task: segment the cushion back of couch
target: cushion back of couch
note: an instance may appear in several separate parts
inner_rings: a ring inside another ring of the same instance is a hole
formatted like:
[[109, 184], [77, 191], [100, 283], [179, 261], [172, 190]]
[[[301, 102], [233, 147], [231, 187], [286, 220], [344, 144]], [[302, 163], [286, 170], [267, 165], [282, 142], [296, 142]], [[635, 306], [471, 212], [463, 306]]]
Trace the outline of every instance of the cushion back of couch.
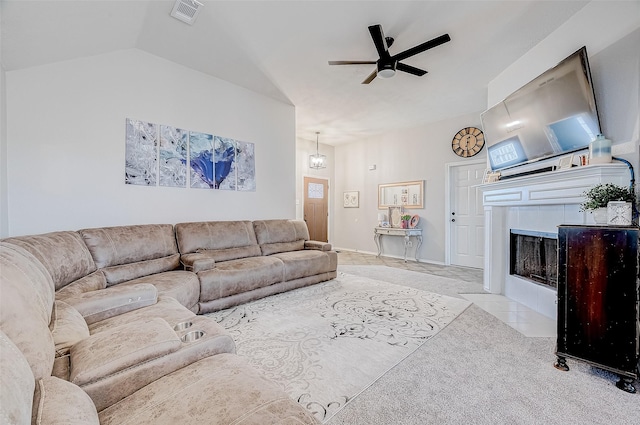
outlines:
[[252, 223], [248, 221], [212, 221], [206, 222], [180, 223], [175, 225], [176, 237], [181, 254], [186, 254], [198, 252], [204, 252], [216, 261], [224, 261], [261, 255]]
[[0, 375], [2, 378], [2, 385], [0, 388], [0, 422], [4, 424], [26, 424], [31, 423], [32, 413], [32, 408], [35, 385], [35, 380], [28, 363], [20, 350], [2, 330], [0, 330]]
[[4, 241], [20, 246], [35, 256], [44, 266], [52, 277], [56, 290], [60, 289], [73, 282], [88, 275], [96, 270], [96, 266], [90, 253], [82, 238], [76, 231], [63, 231], [37, 235], [8, 238]]
[[91, 253], [97, 267], [103, 271], [108, 285], [112, 285], [145, 276], [176, 269], [179, 265], [179, 254], [177, 248], [173, 226], [169, 224], [160, 224], [156, 225], [138, 225], [84, 229], [79, 232], [82, 236], [86, 245]]
[[51, 375], [54, 361], [55, 349], [53, 338], [49, 328], [54, 302], [54, 284], [48, 272], [35, 256], [19, 246], [0, 241], [0, 328], [23, 354], [27, 361], [36, 380]]
[[278, 220], [262, 220], [253, 222], [255, 233], [263, 255], [269, 255], [277, 253], [304, 249], [304, 242], [309, 239], [309, 234], [307, 226], [305, 222], [301, 220], [292, 220], [280, 219]]

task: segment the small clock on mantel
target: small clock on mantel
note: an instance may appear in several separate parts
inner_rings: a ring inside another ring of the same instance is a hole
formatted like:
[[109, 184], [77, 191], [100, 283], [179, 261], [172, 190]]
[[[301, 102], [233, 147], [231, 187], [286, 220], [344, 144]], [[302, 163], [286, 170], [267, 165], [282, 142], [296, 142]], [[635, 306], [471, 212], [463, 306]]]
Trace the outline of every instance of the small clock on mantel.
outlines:
[[456, 133], [456, 134], [452, 140], [451, 144], [453, 152], [459, 156], [465, 158], [474, 156], [480, 152], [484, 146], [485, 142], [483, 133], [479, 128], [473, 127], [465, 127]]

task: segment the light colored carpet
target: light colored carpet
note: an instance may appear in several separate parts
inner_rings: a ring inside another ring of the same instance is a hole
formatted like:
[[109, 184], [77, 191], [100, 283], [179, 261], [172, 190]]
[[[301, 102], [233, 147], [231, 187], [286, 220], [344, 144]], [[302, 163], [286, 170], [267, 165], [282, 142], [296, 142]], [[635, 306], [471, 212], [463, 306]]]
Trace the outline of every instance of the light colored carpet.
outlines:
[[238, 354], [247, 357], [252, 365], [283, 387], [286, 392], [324, 422], [363, 390], [449, 324], [470, 305], [468, 301], [357, 276], [340, 273], [337, 279], [270, 297], [218, 312], [209, 314], [228, 330], [236, 342]]
[[[485, 311], [472, 304], [453, 322], [360, 394], [328, 421], [326, 425], [428, 425], [432, 424], [523, 425], [587, 424], [592, 425], [636, 425], [640, 423], [640, 393], [628, 394], [615, 387], [617, 376], [568, 358], [570, 372], [560, 372], [553, 367], [555, 338], [527, 338]], [[480, 290], [482, 285], [469, 286], [465, 283], [442, 278], [437, 282], [438, 288], [429, 283], [430, 278], [421, 273], [380, 266], [341, 266], [340, 270], [364, 276], [371, 276], [394, 283], [423, 287], [431, 291], [452, 295]]]

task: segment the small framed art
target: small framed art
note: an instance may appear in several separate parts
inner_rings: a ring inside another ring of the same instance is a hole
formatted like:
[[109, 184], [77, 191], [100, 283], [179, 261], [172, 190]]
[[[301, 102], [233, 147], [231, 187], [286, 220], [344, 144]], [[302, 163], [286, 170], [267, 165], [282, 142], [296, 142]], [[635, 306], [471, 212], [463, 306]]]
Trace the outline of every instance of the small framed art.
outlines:
[[567, 169], [572, 168], [573, 164], [573, 159], [574, 155], [570, 153], [570, 155], [560, 158], [558, 164], [558, 169]]
[[359, 208], [359, 191], [348, 191], [343, 193], [343, 207], [346, 208]]

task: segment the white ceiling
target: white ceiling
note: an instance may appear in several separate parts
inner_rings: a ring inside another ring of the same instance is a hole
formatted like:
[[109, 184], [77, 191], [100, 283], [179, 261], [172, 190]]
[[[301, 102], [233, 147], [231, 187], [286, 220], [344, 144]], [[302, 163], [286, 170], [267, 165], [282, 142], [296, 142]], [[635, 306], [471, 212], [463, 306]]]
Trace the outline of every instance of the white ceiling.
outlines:
[[[321, 143], [339, 145], [394, 129], [416, 126], [485, 109], [487, 84], [510, 64], [525, 53], [583, 7], [588, 1], [276, 1], [207, 1], [194, 25], [190, 26], [170, 17], [174, 1], [93, 0], [73, 1], [49, 0], [2, 0], [1, 63], [7, 71], [123, 49], [137, 48], [296, 106], [297, 137], [315, 141], [315, 131], [321, 131]], [[377, 78], [369, 85], [359, 84], [375, 69], [372, 65], [328, 66], [327, 60], [377, 60], [377, 53], [366, 27], [380, 23], [386, 35], [396, 38], [390, 54], [399, 52], [445, 33], [450, 34], [452, 41], [408, 59], [403, 62], [429, 71], [423, 78], [401, 73], [388, 80]]]

